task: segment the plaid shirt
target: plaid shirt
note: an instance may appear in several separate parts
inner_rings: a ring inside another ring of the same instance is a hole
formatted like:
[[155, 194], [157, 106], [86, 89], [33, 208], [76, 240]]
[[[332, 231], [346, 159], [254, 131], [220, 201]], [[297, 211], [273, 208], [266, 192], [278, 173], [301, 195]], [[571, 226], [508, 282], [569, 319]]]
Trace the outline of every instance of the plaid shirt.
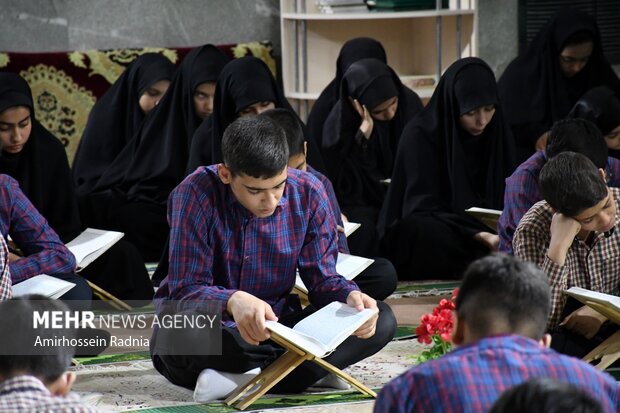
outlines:
[[487, 337], [475, 343], [457, 348], [439, 359], [426, 362], [412, 368], [383, 387], [375, 403], [374, 413], [388, 413], [423, 412], [427, 413], [476, 412], [487, 412], [502, 392], [530, 379], [544, 377], [572, 384], [582, 389], [601, 402], [606, 413], [614, 413], [620, 411], [620, 388], [612, 377], [577, 359], [559, 354], [550, 349], [543, 348], [538, 342], [522, 336], [512, 335]]
[[54, 396], [45, 386], [40, 380], [32, 376], [23, 375], [17, 376], [0, 383], [0, 411], [4, 413], [28, 413], [32, 412], [47, 413], [86, 413], [99, 412], [100, 410], [92, 406], [88, 406], [80, 401], [79, 397], [73, 393], [66, 396]]
[[3, 207], [0, 211], [0, 234], [9, 235], [24, 254], [23, 258], [9, 264], [11, 279], [14, 284], [39, 274], [61, 274], [73, 272], [76, 267], [75, 257], [65, 246], [43, 216], [39, 213], [21, 190], [16, 180], [6, 175], [0, 174], [0, 203]]
[[[607, 238], [604, 233], [597, 233], [590, 246], [583, 241], [576, 237], [568, 251], [564, 265], [560, 266], [550, 259], [547, 254], [551, 237], [550, 226], [554, 212], [545, 200], [537, 203], [524, 215], [515, 233], [513, 244], [515, 255], [525, 260], [535, 263], [544, 270], [548, 277], [551, 289], [551, 298], [552, 308], [548, 328], [553, 328], [558, 325], [567, 297], [563, 292], [574, 286], [609, 294], [618, 295], [620, 283], [620, 211], [616, 211], [616, 223], [614, 232]], [[620, 188], [610, 188], [616, 203], [616, 208], [620, 208]]]
[[[341, 215], [341, 211], [331, 181], [324, 175], [317, 171], [309, 165], [307, 165], [307, 172], [311, 174], [321, 181], [325, 189], [331, 208], [335, 215], [335, 219], [338, 225], [344, 228], [344, 226]], [[338, 248], [339, 252], [348, 254], [350, 253], [346, 236], [344, 232], [337, 231], [338, 239]]]
[[276, 315], [280, 316], [287, 298], [294, 284], [297, 266], [304, 282], [309, 288], [309, 300], [319, 308], [333, 301], [345, 302], [349, 293], [358, 287], [338, 275], [335, 267], [337, 255], [336, 223], [322, 184], [312, 175], [290, 168], [283, 195], [274, 213], [270, 217], [260, 218], [253, 215], [237, 201], [229, 186], [221, 182], [217, 172], [217, 166], [200, 167], [182, 182], [169, 196], [168, 217], [170, 225], [170, 266], [168, 275], [163, 281], [155, 296], [158, 302], [163, 299], [182, 300], [217, 300], [222, 302], [222, 312], [229, 326], [233, 325], [226, 312], [227, 301], [238, 289], [250, 293], [271, 305]]
[[[500, 238], [499, 251], [513, 254], [513, 247], [512, 243], [515, 231], [522, 217], [534, 204], [542, 199], [539, 189], [538, 182], [538, 178], [541, 170], [547, 160], [544, 152], [538, 151], [518, 167], [512, 175], [506, 179], [505, 193], [504, 198], [504, 207], [498, 223], [498, 233]], [[609, 186], [614, 187], [620, 187], [620, 160], [608, 156], [608, 164], [606, 170]]]
[[0, 301], [7, 300], [12, 297], [12, 285], [10, 275], [9, 266], [9, 262], [8, 258], [9, 254], [8, 247], [4, 238], [0, 236], [0, 278]]

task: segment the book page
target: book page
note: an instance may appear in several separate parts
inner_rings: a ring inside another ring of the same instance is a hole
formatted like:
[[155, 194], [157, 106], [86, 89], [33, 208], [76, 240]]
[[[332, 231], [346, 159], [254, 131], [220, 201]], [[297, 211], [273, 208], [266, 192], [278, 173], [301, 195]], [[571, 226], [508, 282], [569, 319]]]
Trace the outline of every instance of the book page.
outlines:
[[[120, 232], [100, 230], [96, 229], [88, 228], [72, 241], [66, 244], [68, 248], [75, 256], [78, 266], [82, 268], [84, 267], [98, 257], [121, 238], [124, 234]], [[94, 257], [89, 257], [92, 253]], [[85, 260], [88, 256], [89, 260]]]
[[348, 237], [356, 230], [360, 227], [361, 227], [361, 224], [360, 223], [348, 222], [343, 222], [344, 226], [344, 232], [346, 237]]
[[312, 337], [296, 331], [284, 325], [274, 321], [268, 320], [266, 322], [266, 326], [270, 331], [274, 332], [303, 350], [318, 357], [323, 357], [331, 352], [322, 345], [322, 344]]
[[614, 307], [620, 312], [620, 297], [603, 293], [593, 291], [578, 287], [572, 287], [566, 292], [570, 295], [578, 299], [582, 299], [589, 300], [601, 303], [601, 304], [610, 305]]
[[[348, 280], [352, 280], [374, 262], [374, 260], [358, 256], [342, 253], [338, 253], [336, 268], [336, 272]], [[298, 272], [296, 275], [295, 288], [304, 293], [307, 294], [308, 290]]]
[[354, 332], [366, 321], [375, 314], [376, 310], [366, 309], [358, 312], [355, 308], [351, 307], [344, 303], [337, 302], [333, 302], [297, 323], [292, 330], [314, 338], [325, 348], [329, 351], [333, 350]]
[[49, 298], [57, 299], [75, 286], [76, 284], [44, 274], [40, 274], [12, 286], [13, 297], [17, 297], [32, 294], [38, 294], [43, 295]]

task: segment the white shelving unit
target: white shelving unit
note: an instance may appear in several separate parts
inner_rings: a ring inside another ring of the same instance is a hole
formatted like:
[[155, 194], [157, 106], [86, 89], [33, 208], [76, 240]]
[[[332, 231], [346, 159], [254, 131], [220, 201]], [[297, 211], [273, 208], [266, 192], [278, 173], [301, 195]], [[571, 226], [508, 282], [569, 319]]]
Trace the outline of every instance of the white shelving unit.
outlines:
[[[458, 58], [477, 55], [476, 33], [477, 29], [477, 12], [474, 0], [450, 0], [449, 8], [441, 9], [441, 0], [437, 0], [437, 9], [402, 12], [387, 12], [377, 11], [325, 14], [319, 11], [314, 0], [280, 0], [281, 25], [282, 63], [284, 93], [304, 120], [314, 101], [335, 75], [337, 57], [343, 44], [354, 37], [366, 36], [379, 40], [386, 50], [389, 65], [400, 75], [405, 84], [412, 85], [409, 81], [414, 77], [432, 78], [436, 81], [446, 68]], [[428, 99], [434, 90], [434, 86], [412, 87], [423, 100]]]

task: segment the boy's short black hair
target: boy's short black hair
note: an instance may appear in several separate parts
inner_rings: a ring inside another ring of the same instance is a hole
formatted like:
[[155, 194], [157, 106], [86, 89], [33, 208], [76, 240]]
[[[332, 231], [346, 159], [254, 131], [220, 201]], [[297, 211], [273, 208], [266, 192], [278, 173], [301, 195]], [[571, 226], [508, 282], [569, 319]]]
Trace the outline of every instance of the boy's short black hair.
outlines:
[[584, 119], [565, 119], [555, 122], [549, 134], [546, 149], [546, 154], [548, 158], [552, 158], [558, 154], [566, 151], [570, 151], [582, 154], [591, 160], [598, 168], [605, 169], [607, 165], [608, 153], [608, 148], [604, 138], [598, 127], [593, 123]]
[[248, 116], [238, 118], [225, 130], [222, 142], [223, 162], [234, 176], [242, 174], [256, 178], [271, 178], [282, 172], [287, 166], [289, 153], [285, 135], [283, 129], [273, 120], [264, 116]]
[[[68, 346], [49, 346], [39, 355], [35, 350], [35, 341], [38, 337], [44, 342], [59, 337], [64, 337], [68, 340], [75, 339], [77, 330], [73, 328], [46, 328], [42, 324], [34, 328], [33, 317], [34, 312], [44, 313], [51, 311], [69, 311], [68, 307], [59, 300], [53, 300], [40, 295], [31, 295], [12, 299], [0, 303], [0, 334], [6, 340], [11, 340], [9, 346], [11, 354], [0, 354], [0, 375], [7, 377], [17, 374], [26, 374], [34, 376], [46, 383], [51, 383], [60, 377], [70, 365], [75, 349]], [[1, 346], [6, 350], [6, 343]]]
[[305, 139], [302, 127], [299, 120], [296, 115], [289, 110], [284, 108], [275, 108], [263, 112], [258, 116], [267, 116], [276, 122], [284, 130], [289, 148], [289, 157], [298, 155], [304, 153], [304, 145]]
[[600, 175], [599, 168], [589, 159], [583, 155], [573, 152], [563, 152], [550, 159], [541, 170], [539, 177], [539, 184], [542, 197], [555, 210], [569, 217], [575, 217], [585, 210], [594, 206], [608, 196], [608, 189], [606, 183]]
[[555, 381], [548, 378], [537, 378], [525, 382], [504, 392], [493, 405], [489, 413], [562, 413], [566, 412], [579, 413], [603, 413], [603, 409], [600, 403], [593, 397], [580, 388], [572, 384]]
[[460, 322], [465, 322], [474, 338], [479, 339], [495, 334], [506, 333], [520, 334], [537, 340], [542, 338], [545, 331], [550, 310], [550, 291], [546, 275], [536, 265], [519, 260], [513, 256], [497, 253], [474, 261], [465, 271], [463, 281], [458, 293], [455, 305]]

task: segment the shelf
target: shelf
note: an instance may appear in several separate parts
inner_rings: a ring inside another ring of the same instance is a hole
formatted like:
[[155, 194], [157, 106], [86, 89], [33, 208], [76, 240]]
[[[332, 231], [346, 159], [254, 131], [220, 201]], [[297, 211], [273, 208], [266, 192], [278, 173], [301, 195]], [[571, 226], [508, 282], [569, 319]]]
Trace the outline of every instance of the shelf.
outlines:
[[474, 15], [475, 10], [471, 9], [465, 9], [457, 10], [447, 9], [445, 10], [426, 10], [402, 12], [381, 12], [371, 11], [364, 13], [334, 13], [330, 14], [324, 13], [282, 13], [281, 17], [285, 20], [298, 20], [302, 21], [317, 20], [353, 20], [386, 19], [400, 19], [423, 18], [445, 16]]

